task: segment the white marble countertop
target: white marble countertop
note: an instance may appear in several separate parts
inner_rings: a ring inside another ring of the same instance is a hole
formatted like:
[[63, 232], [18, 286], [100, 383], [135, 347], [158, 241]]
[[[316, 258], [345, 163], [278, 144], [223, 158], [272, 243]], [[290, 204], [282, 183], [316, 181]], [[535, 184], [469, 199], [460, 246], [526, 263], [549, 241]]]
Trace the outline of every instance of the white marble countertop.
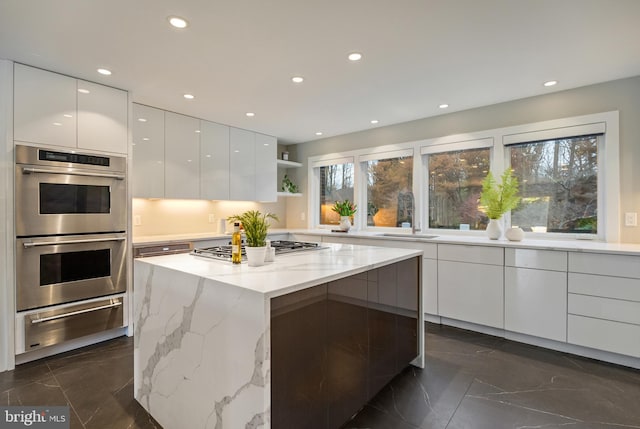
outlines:
[[136, 259], [135, 264], [142, 263], [165, 267], [170, 269], [242, 288], [263, 294], [267, 297], [274, 297], [373, 269], [423, 254], [421, 250], [368, 246], [360, 246], [348, 244], [325, 244], [321, 250], [312, 250], [275, 256], [275, 261], [260, 267], [249, 267], [246, 263], [235, 265], [227, 262], [184, 254], [169, 255]]
[[[461, 244], [491, 246], [511, 248], [525, 248], [545, 250], [556, 250], [615, 254], [640, 255], [640, 244], [616, 243], [607, 243], [595, 240], [571, 239], [564, 240], [542, 239], [532, 239], [526, 238], [520, 242], [513, 242], [505, 239], [499, 240], [491, 240], [481, 235], [458, 235], [433, 233], [437, 238], [423, 238], [412, 236], [408, 232], [405, 237], [395, 237], [383, 236], [381, 232], [361, 231], [350, 231], [346, 233], [338, 233], [325, 229], [269, 229], [269, 235], [295, 233], [309, 235], [343, 237], [362, 238], [391, 241], [407, 241], [442, 244]], [[133, 242], [136, 246], [161, 242], [186, 241], [199, 241], [229, 238], [229, 234], [209, 233], [191, 233], [189, 234], [181, 234], [133, 237]]]
[[473, 235], [458, 235], [434, 233], [435, 238], [421, 238], [417, 236], [412, 236], [409, 231], [405, 237], [395, 237], [383, 236], [381, 232], [359, 231], [349, 231], [348, 233], [334, 232], [324, 229], [295, 229], [288, 232], [309, 235], [361, 238], [392, 241], [408, 241], [439, 244], [449, 244], [495, 246], [497, 247], [571, 251], [597, 253], [622, 254], [640, 256], [640, 244], [614, 243], [607, 243], [595, 240], [575, 239], [560, 240], [546, 239], [525, 239], [519, 242], [509, 241], [505, 239], [497, 240], [490, 240], [487, 236]]

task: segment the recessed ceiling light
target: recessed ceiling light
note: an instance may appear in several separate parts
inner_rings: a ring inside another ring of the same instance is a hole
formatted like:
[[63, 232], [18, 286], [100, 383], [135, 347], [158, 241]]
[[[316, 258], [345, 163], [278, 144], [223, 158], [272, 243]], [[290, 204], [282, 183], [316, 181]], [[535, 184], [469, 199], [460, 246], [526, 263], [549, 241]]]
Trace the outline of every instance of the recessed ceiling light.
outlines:
[[79, 92], [84, 94], [88, 94], [91, 92], [88, 90], [83, 88], [79, 88], [78, 91]]
[[188, 26], [188, 22], [183, 18], [175, 16], [172, 16], [168, 17], [168, 20], [171, 25], [176, 28], [185, 28]]
[[193, 131], [196, 133], [200, 133], [202, 131], [198, 130]]
[[438, 107], [441, 109], [445, 109], [449, 107], [449, 105], [445, 103], [444, 104], [440, 104]]
[[255, 113], [251, 112], [247, 112], [245, 115], [248, 117], [254, 117], [255, 115]]
[[53, 125], [56, 126], [62, 126], [62, 124], [58, 122], [54, 122]]
[[64, 114], [63, 116], [67, 118], [71, 118], [74, 117], [70, 114]]
[[547, 81], [542, 84], [546, 87], [550, 87], [556, 85], [558, 82], [554, 80], [549, 80], [551, 81]]
[[316, 132], [315, 134], [316, 136], [320, 136], [324, 134], [321, 132]]
[[300, 76], [295, 76], [291, 78], [292, 82], [297, 83], [302, 83], [304, 80], [304, 78]]
[[142, 140], [144, 141], [148, 141], [151, 140], [147, 137], [143, 137]]
[[112, 74], [113, 73], [109, 70], [104, 68], [99, 68], [98, 67], [97, 72], [103, 75], [108, 76]]
[[185, 94], [182, 96], [186, 99], [187, 99], [191, 100], [195, 98], [195, 96], [191, 94]]
[[375, 120], [371, 120], [370, 123], [373, 124], [378, 124], [379, 122], [380, 121], [373, 119]]
[[141, 122], [147, 122], [147, 119], [145, 118], [138, 118], [138, 121]]
[[362, 54], [357, 52], [353, 52], [348, 55], [348, 59], [351, 61], [358, 61], [362, 59]]

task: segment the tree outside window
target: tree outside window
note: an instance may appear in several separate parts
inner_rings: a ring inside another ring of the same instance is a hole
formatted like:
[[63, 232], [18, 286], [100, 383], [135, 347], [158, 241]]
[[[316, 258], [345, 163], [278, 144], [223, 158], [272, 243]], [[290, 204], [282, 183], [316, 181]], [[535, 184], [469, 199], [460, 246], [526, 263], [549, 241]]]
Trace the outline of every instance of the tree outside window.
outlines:
[[465, 229], [476, 230], [485, 229], [488, 222], [487, 216], [479, 210], [479, 200], [482, 187], [482, 181], [490, 169], [490, 148], [481, 148], [432, 154], [428, 155], [428, 196], [429, 228], [452, 229]]
[[414, 199], [412, 194], [413, 160], [412, 156], [367, 161], [367, 175], [367, 225], [378, 227], [402, 227], [403, 223], [411, 225], [413, 214]]
[[336, 225], [340, 223], [340, 218], [338, 214], [331, 209], [336, 201], [341, 201], [345, 200], [354, 201], [354, 163], [345, 163], [320, 167], [320, 224], [331, 225]]
[[511, 222], [513, 226], [520, 226], [524, 231], [597, 234], [598, 135], [583, 136], [519, 144], [510, 147], [511, 166], [520, 183], [520, 193], [522, 200], [518, 208], [512, 212]]

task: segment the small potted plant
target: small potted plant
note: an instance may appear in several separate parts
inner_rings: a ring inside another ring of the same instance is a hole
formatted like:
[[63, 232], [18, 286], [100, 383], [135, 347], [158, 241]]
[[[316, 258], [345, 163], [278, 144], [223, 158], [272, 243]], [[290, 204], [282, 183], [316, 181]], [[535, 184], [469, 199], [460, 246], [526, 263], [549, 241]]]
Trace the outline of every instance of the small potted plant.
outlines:
[[298, 193], [298, 189], [297, 185], [293, 183], [286, 173], [285, 174], [282, 181], [282, 186], [281, 188], [283, 192], [292, 193]]
[[357, 205], [353, 203], [348, 200], [341, 201], [336, 201], [331, 209], [340, 216], [340, 229], [343, 231], [348, 231], [351, 226], [351, 217], [356, 213], [357, 209]]
[[229, 216], [228, 220], [241, 222], [246, 238], [246, 247], [245, 249], [249, 266], [259, 266], [264, 264], [266, 249], [266, 240], [268, 229], [270, 225], [267, 219], [272, 219], [278, 221], [278, 217], [275, 214], [269, 213], [262, 214], [259, 210], [250, 210], [238, 215]]
[[490, 239], [499, 239], [502, 234], [502, 227], [499, 221], [503, 214], [517, 207], [520, 201], [520, 196], [518, 195], [519, 185], [517, 178], [513, 174], [513, 169], [506, 169], [502, 175], [500, 184], [497, 183], [490, 171], [482, 182], [482, 191], [480, 197], [480, 203], [485, 207], [485, 212], [490, 220], [486, 230]]

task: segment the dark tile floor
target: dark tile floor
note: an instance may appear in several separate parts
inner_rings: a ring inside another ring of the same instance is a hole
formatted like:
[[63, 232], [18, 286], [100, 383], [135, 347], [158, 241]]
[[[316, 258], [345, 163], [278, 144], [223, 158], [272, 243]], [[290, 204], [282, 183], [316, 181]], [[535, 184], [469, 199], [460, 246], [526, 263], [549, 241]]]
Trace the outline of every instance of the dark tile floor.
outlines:
[[[531, 428], [640, 428], [640, 371], [594, 361], [467, 331], [429, 324], [427, 336], [427, 369], [408, 368], [388, 385], [347, 424], [343, 429], [387, 429], [468, 428], [472, 429]], [[71, 428], [161, 428], [133, 399], [133, 341], [129, 338], [120, 338], [108, 342], [20, 366], [14, 371], [0, 373], [0, 403], [12, 405], [71, 405]]]
[[91, 428], [120, 429], [161, 428], [133, 398], [133, 338], [122, 337], [113, 340], [52, 357], [20, 365], [13, 371], [0, 373], [0, 405], [70, 405], [70, 420], [72, 429]]

